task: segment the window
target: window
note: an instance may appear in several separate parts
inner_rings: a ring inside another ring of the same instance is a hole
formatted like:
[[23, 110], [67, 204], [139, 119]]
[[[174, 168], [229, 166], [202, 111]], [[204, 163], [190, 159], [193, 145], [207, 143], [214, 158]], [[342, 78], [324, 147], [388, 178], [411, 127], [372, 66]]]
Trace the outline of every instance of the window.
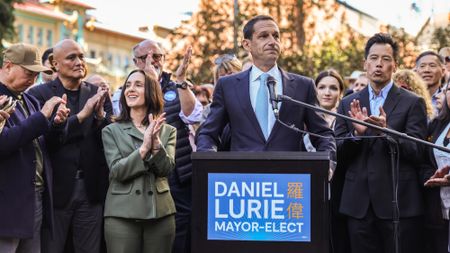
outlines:
[[52, 30], [47, 30], [47, 47], [49, 47], [49, 48], [53, 46], [53, 34]]
[[43, 46], [43, 28], [38, 28], [37, 39], [38, 41], [37, 42], [38, 46]]
[[28, 42], [31, 44], [34, 44], [34, 28], [33, 26], [29, 26], [27, 40], [28, 38]]
[[24, 40], [24, 36], [23, 32], [24, 32], [23, 26], [21, 23], [19, 26], [18, 24], [17, 30], [18, 38], [19, 42], [23, 42]]

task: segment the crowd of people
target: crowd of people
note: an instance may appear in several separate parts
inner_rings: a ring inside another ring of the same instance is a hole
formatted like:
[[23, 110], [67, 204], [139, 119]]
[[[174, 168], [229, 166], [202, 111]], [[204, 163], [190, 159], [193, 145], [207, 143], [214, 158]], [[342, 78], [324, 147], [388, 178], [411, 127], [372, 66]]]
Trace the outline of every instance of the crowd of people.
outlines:
[[[409, 140], [395, 138], [398, 149], [396, 165], [392, 163], [390, 151], [391, 140], [378, 130], [284, 102], [278, 102], [279, 117], [273, 113], [266, 82], [269, 78], [276, 81], [276, 93], [385, 128], [389, 128], [450, 149], [450, 46], [437, 51], [426, 50], [417, 57], [414, 69], [397, 69], [398, 45], [389, 34], [378, 33], [369, 38], [365, 47], [363, 72], [357, 70], [345, 79], [333, 68], [324, 70], [312, 78], [285, 71], [276, 63], [281, 53], [280, 30], [272, 16], [258, 15], [249, 20], [244, 27], [242, 46], [252, 58], [244, 64], [233, 54], [224, 54], [215, 58], [214, 84], [195, 85], [186, 78], [192, 51], [189, 46], [178, 69], [172, 74], [164, 70], [166, 51], [154, 40], [144, 40], [131, 48], [135, 67], [116, 91], [112, 92], [110, 84], [100, 75], [88, 75], [84, 51], [78, 43], [69, 39], [62, 40], [40, 55], [36, 47], [22, 43], [14, 44], [4, 51], [0, 77], [0, 241], [0, 252], [42, 252], [46, 253], [75, 252], [143, 252], [174, 253], [191, 252], [191, 152], [239, 151], [244, 152], [269, 151], [330, 151], [330, 253], [396, 253], [395, 237], [402, 252], [449, 253], [450, 167], [450, 154]], [[280, 123], [287, 122], [310, 134], [298, 133]], [[391, 173], [393, 166], [398, 170], [398, 180], [393, 183]], [[40, 72], [42, 83], [35, 84]], [[398, 219], [398, 230], [392, 223]]]

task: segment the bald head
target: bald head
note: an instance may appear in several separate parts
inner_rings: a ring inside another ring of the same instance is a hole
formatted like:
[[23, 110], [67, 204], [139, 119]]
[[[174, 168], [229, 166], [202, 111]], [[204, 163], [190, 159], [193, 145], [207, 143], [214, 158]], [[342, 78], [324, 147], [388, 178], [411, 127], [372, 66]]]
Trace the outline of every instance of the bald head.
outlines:
[[81, 82], [81, 79], [86, 76], [86, 68], [84, 54], [83, 50], [79, 44], [73, 40], [69, 39], [66, 39], [59, 42], [54, 46], [53, 55], [53, 60], [52, 62], [57, 72], [59, 77], [63, 79], [67, 79], [76, 80], [77, 82]]
[[151, 64], [154, 66], [159, 75], [162, 73], [165, 57], [165, 52], [157, 42], [152, 40], [146, 39], [138, 44], [133, 48], [133, 52], [134, 56], [133, 60], [137, 68], [144, 70], [147, 59], [147, 56], [150, 52], [152, 55]]
[[53, 47], [53, 52], [54, 58], [58, 58], [59, 57], [64, 56], [64, 52], [68, 49], [77, 48], [81, 51], [82, 51], [81, 47], [78, 43], [73, 40], [69, 39], [65, 39], [60, 41]]
[[92, 74], [94, 75], [89, 76], [85, 81], [89, 83], [93, 84], [101, 88], [106, 89], [109, 91], [110, 90], [110, 86], [108, 82], [101, 76], [96, 74]]

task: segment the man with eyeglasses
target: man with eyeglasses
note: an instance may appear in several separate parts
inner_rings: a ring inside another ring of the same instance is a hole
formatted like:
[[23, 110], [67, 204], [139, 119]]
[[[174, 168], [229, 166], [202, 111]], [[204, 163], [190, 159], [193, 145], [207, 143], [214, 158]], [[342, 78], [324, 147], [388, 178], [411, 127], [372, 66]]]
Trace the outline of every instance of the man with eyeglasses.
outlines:
[[190, 84], [186, 80], [186, 73], [192, 52], [190, 47], [187, 49], [181, 64], [175, 73], [175, 82], [171, 80], [171, 74], [163, 70], [165, 59], [165, 53], [157, 42], [150, 40], [145, 40], [133, 47], [133, 52], [134, 56], [133, 60], [136, 66], [155, 78], [160, 82], [164, 100], [164, 109], [167, 123], [177, 128], [176, 155], [176, 167], [169, 179], [170, 189], [177, 209], [176, 218], [176, 236], [172, 252], [176, 253], [183, 252], [190, 252], [190, 226], [191, 204], [191, 182], [192, 166], [190, 156], [192, 152], [192, 147], [190, 143], [188, 125], [200, 122], [202, 114], [203, 107], [190, 89]]
[[[51, 125], [63, 124], [67, 118], [68, 111], [65, 105], [65, 100], [60, 97], [51, 97], [40, 107], [37, 100], [23, 92], [35, 83], [36, 79], [40, 72], [53, 73], [46, 67], [42, 66], [38, 49], [31, 45], [21, 43], [11, 45], [4, 53], [4, 61], [0, 73], [0, 111], [5, 110], [8, 114], [0, 113], [1, 118], [5, 120], [3, 128], [0, 132], [0, 253], [41, 253], [41, 228], [45, 227], [51, 231], [53, 227], [53, 218], [52, 169], [44, 139], [44, 135], [48, 134]], [[53, 115], [54, 108], [58, 108], [57, 112]]]

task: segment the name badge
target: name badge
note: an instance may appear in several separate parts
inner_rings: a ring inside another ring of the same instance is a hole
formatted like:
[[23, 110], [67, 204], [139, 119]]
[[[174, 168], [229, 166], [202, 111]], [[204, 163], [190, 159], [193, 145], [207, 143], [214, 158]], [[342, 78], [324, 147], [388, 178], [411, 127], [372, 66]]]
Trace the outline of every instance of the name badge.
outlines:
[[169, 90], [171, 91], [167, 91], [164, 95], [164, 100], [168, 102], [170, 102], [176, 99], [177, 96], [175, 91]]

